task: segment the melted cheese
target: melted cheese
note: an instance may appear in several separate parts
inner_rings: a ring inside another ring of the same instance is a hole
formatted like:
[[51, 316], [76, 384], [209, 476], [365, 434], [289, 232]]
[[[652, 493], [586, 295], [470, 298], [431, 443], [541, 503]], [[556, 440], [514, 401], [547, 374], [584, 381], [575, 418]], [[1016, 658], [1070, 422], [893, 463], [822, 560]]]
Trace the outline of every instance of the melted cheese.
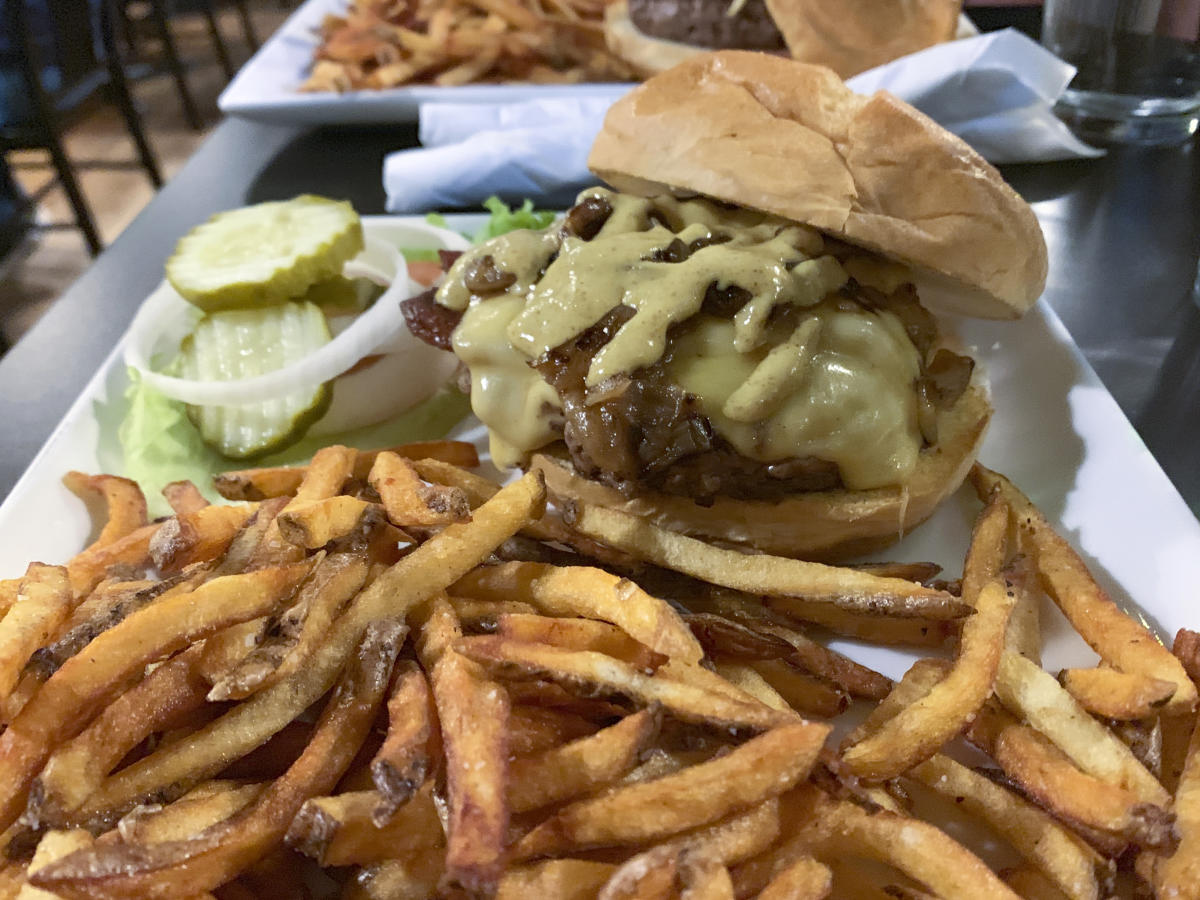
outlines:
[[[766, 462], [809, 455], [836, 462], [848, 487], [856, 489], [901, 483], [914, 468], [920, 447], [913, 383], [920, 373], [918, 354], [895, 315], [821, 302], [848, 280], [847, 269], [824, 252], [821, 236], [809, 228], [750, 210], [731, 209], [706, 201], [632, 197], [597, 188], [580, 195], [606, 199], [613, 211], [592, 241], [562, 236], [556, 225], [543, 232], [515, 231], [470, 250], [455, 263], [436, 296], [439, 303], [465, 313], [453, 337], [454, 350], [472, 371], [472, 407], [490, 431], [497, 464], [516, 465], [530, 452], [555, 440], [562, 409], [556, 393], [529, 364], [547, 352], [579, 336], [620, 305], [635, 311], [593, 359], [585, 380], [589, 389], [667, 358], [667, 371], [683, 389], [696, 396], [716, 431], [747, 457]], [[484, 256], [517, 279], [501, 292], [474, 296], [463, 282], [468, 270]], [[743, 289], [749, 297], [730, 321], [700, 314], [707, 290], [711, 286]], [[701, 246], [680, 262], [661, 261], [675, 240], [688, 244], [713, 238], [721, 241]], [[784, 328], [771, 313], [782, 306], [805, 311]], [[668, 343], [673, 325], [684, 329]]]

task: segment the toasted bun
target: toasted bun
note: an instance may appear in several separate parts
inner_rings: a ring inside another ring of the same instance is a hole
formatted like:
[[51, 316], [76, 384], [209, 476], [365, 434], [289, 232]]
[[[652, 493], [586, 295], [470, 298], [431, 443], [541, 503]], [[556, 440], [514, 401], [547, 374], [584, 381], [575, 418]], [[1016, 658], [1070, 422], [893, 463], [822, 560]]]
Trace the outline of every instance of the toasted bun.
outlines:
[[989, 318], [1015, 318], [1027, 310], [1041, 294], [1047, 273], [1047, 250], [1032, 210], [973, 149], [925, 116], [884, 91], [869, 97], [854, 95], [831, 70], [761, 53], [722, 51], [695, 56], [645, 82], [612, 105], [591, 152], [588, 166], [616, 189], [645, 195], [680, 189], [777, 214], [903, 262], [913, 268], [922, 302], [932, 308]]
[[767, 6], [793, 57], [798, 60], [827, 66], [844, 78], [955, 37], [963, 0], [766, 0]]
[[690, 58], [707, 52], [701, 48], [680, 42], [652, 37], [639, 30], [630, 17], [627, 0], [617, 0], [605, 6], [605, 38], [608, 49], [634, 67], [641, 77], [648, 77], [670, 68]]
[[744, 501], [718, 497], [711, 506], [703, 507], [682, 496], [648, 493], [631, 500], [613, 489], [576, 474], [567, 460], [547, 454], [534, 455], [530, 467], [543, 473], [549, 492], [560, 501], [574, 500], [617, 509], [646, 518], [659, 526], [706, 540], [751, 548], [778, 555], [832, 562], [866, 554], [895, 542], [930, 516], [936, 507], [962, 484], [976, 456], [992, 411], [985, 388], [973, 384], [954, 407], [939, 416], [939, 442], [922, 452], [915, 474], [905, 486], [853, 492], [845, 490], [796, 494], [777, 501]]

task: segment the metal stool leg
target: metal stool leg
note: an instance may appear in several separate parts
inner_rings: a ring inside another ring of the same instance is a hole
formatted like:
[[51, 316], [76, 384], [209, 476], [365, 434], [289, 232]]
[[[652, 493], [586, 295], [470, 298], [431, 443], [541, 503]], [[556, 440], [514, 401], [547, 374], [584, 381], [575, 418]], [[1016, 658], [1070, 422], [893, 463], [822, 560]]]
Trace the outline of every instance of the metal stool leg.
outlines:
[[252, 53], [259, 49], [259, 42], [257, 36], [246, 0], [233, 0], [239, 14], [242, 23], [244, 38]]
[[236, 71], [233, 65], [220, 31], [215, 9], [212, 0], [202, 0], [203, 11], [207, 22], [210, 35], [216, 54], [227, 79], [232, 79]]
[[100, 27], [109, 78], [109, 85], [135, 146], [142, 165], [155, 189], [161, 188], [163, 181], [158, 164], [142, 127], [141, 118], [134, 105], [122, 63], [117, 50], [113, 26], [111, 0], [103, 0], [100, 11]]
[[101, 252], [103, 246], [89, 208], [80, 188], [69, 160], [56, 134], [49, 134], [46, 147], [56, 171], [59, 181], [65, 192], [72, 207], [77, 225], [83, 234], [91, 255], [96, 256]]
[[163, 0], [151, 0], [150, 4], [151, 16], [155, 23], [171, 75], [175, 81], [186, 120], [191, 128], [196, 131], [203, 130], [204, 125], [188, 85], [184, 68], [178, 54], [170, 29]]

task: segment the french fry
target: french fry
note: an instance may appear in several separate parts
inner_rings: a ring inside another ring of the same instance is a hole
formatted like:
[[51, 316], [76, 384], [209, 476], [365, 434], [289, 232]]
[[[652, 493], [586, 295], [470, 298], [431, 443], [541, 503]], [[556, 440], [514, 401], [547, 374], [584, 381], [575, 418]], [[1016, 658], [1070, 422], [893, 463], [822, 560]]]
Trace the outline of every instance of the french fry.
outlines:
[[189, 480], [182, 480], [169, 483], [162, 489], [162, 493], [171, 508], [176, 515], [185, 515], [196, 512], [210, 504], [194, 483]]
[[873, 780], [884, 780], [900, 774], [933, 754], [966, 725], [990, 695], [1003, 649], [1005, 629], [1014, 600], [999, 581], [989, 581], [978, 596], [975, 613], [964, 625], [958, 656], [947, 676], [922, 698], [899, 713], [876, 732], [844, 750], [843, 760], [852, 773]]
[[307, 575], [310, 567], [307, 563], [216, 579], [198, 587], [194, 592], [164, 598], [136, 612], [110, 630], [100, 634], [77, 655], [71, 658], [48, 680], [0, 736], [0, 782], [9, 786], [9, 791], [0, 801], [0, 822], [5, 828], [13, 822], [24, 805], [29, 785], [49, 755], [51, 745], [76, 733], [86, 723], [88, 714], [111, 697], [118, 689], [139, 676], [144, 666], [229, 625], [267, 613], [279, 606]]
[[[776, 797], [808, 774], [830, 728], [819, 724], [802, 723], [772, 729], [714, 760], [650, 782], [618, 788], [599, 797], [568, 805], [526, 835], [514, 846], [515, 858], [524, 859], [542, 855], [567, 853], [586, 848], [635, 844], [658, 839], [709, 823]], [[638, 816], [636, 809], [660, 809], [660, 814], [652, 817]]]
[[150, 734], [163, 729], [176, 717], [196, 709], [203, 703], [209, 687], [200, 667], [202, 647], [194, 646], [157, 668], [141, 682], [114, 700], [80, 734], [60, 746], [50, 755], [37, 779], [26, 816], [35, 824], [63, 825], [128, 753]]
[[553, 897], [562, 900], [593, 900], [617, 867], [608, 863], [574, 859], [556, 859], [510, 868], [500, 881], [495, 900], [528, 900], [533, 897]]
[[732, 816], [718, 823], [691, 831], [629, 858], [613, 872], [599, 894], [599, 900], [620, 900], [620, 898], [654, 896], [656, 886], [668, 892], [674, 888], [675, 877], [684, 858], [689, 855], [696, 855], [727, 866], [746, 860], [764, 851], [778, 838], [780, 831], [779, 802], [771, 798], [745, 813]]
[[717, 661], [714, 664], [714, 671], [724, 680], [770, 708], [782, 711], [793, 709], [784, 697], [756, 670], [748, 664]]
[[776, 660], [762, 660], [748, 663], [749, 667], [765, 680], [774, 692], [783, 697], [790, 708], [804, 715], [827, 719], [832, 718], [845, 711], [849, 704], [849, 697], [836, 684], [798, 669], [787, 662]]
[[758, 895], [759, 900], [819, 900], [829, 896], [832, 889], [832, 873], [827, 866], [810, 857], [801, 857], [785, 868], [768, 883]]
[[306, 549], [318, 549], [336, 540], [341, 540], [363, 526], [364, 517], [375, 516], [382, 517], [384, 511], [376, 505], [344, 494], [331, 497], [289, 505], [277, 518], [281, 536], [290, 543]]
[[145, 526], [147, 522], [147, 504], [140, 487], [132, 480], [112, 475], [86, 475], [77, 471], [69, 471], [63, 478], [64, 485], [74, 494], [84, 500], [102, 500], [105, 506], [106, 522], [90, 549], [97, 549], [107, 546]]
[[[836, 634], [861, 640], [872, 644], [935, 648], [943, 647], [958, 631], [960, 620], [911, 617], [897, 618], [884, 614], [860, 613], [849, 611], [818, 601], [807, 601], [795, 598], [768, 598], [765, 605], [772, 610], [800, 622], [818, 625]], [[964, 617], [968, 611], [965, 606], [961, 610]]]
[[1155, 859], [1153, 867], [1153, 882], [1157, 897], [1163, 900], [1200, 897], [1200, 726], [1193, 731], [1189, 744], [1185, 764], [1174, 799], [1175, 828], [1179, 842], [1173, 854]]
[[747, 702], [673, 679], [644, 675], [628, 664], [596, 652], [562, 650], [549, 645], [518, 642], [496, 637], [466, 637], [455, 645], [459, 651], [502, 677], [510, 675], [542, 677], [558, 683], [570, 690], [577, 690], [583, 686], [625, 696], [643, 705], [660, 704], [680, 720], [722, 729], [741, 729], [760, 731], [795, 720], [791, 716], [758, 704], [748, 697]]
[[756, 629], [735, 620], [711, 613], [694, 613], [685, 616], [685, 620], [709, 656], [718, 655], [744, 660], [777, 659], [790, 655], [793, 646], [786, 641], [769, 633], [765, 628]]
[[650, 649], [614, 626], [596, 620], [561, 618], [505, 613], [496, 618], [496, 634], [516, 640], [549, 644], [567, 649], [596, 651], [624, 661], [650, 674], [668, 660], [666, 656]]
[[517, 600], [528, 603], [549, 616], [594, 618], [612, 623], [643, 644], [664, 655], [686, 662], [699, 662], [703, 657], [703, 650], [684, 621], [668, 603], [648, 594], [631, 581], [598, 569], [582, 567], [556, 567], [533, 563], [508, 563], [476, 570], [456, 584], [453, 592], [484, 600]]
[[513, 706], [509, 722], [509, 750], [512, 757], [523, 757], [546, 751], [564, 743], [595, 733], [600, 728], [597, 724], [576, 714], [562, 710], [525, 706]]
[[343, 607], [359, 592], [367, 579], [368, 567], [362, 553], [330, 553], [316, 565], [312, 574], [298, 592], [295, 603], [279, 618], [270, 637], [260, 643], [226, 671], [213, 656], [223, 650], [232, 653], [231, 641], [206, 651], [205, 667], [211, 672], [221, 672], [214, 680], [208, 699], [215, 701], [244, 698], [291, 675], [303, 665]]
[[809, 809], [809, 818], [799, 824], [798, 832], [821, 858], [827, 853], [838, 859], [848, 854], [865, 856], [892, 866], [926, 887], [939, 897], [971, 897], [1016, 900], [1016, 895], [980, 860], [943, 832], [928, 823], [885, 811], [870, 813], [849, 801], [834, 799], [809, 786], [801, 786], [785, 800]]
[[1107, 729], [1088, 715], [1051, 675], [1023, 657], [1005, 652], [1000, 663], [1000, 674], [996, 681], [996, 696], [1005, 706], [1052, 740], [1083, 772], [1118, 785], [1138, 796], [1143, 802], [1164, 807], [1169, 803], [1169, 794], [1125, 746]]
[[438, 885], [444, 873], [444, 854], [427, 852], [389, 860], [384, 863], [364, 869], [346, 885], [341, 895], [342, 900], [419, 900], [436, 895]]
[[420, 527], [439, 526], [466, 519], [470, 514], [470, 507], [465, 493], [458, 489], [423, 482], [411, 462], [394, 453], [385, 452], [378, 454], [367, 479], [379, 495], [390, 520], [399, 527], [416, 526]]
[[107, 898], [128, 897], [167, 898], [188, 897], [214, 888], [233, 878], [242, 868], [266, 855], [280, 840], [305, 800], [331, 789], [351, 761], [370, 727], [388, 683], [391, 668], [406, 630], [396, 625], [372, 625], [367, 628], [359, 649], [322, 714], [309, 746], [285, 775], [273, 783], [241, 814], [216, 825], [188, 840], [167, 842], [146, 847], [127, 845], [104, 846], [78, 852], [45, 867], [31, 877], [34, 884], [71, 898]]
[[388, 731], [383, 743], [371, 762], [370, 769], [372, 780], [379, 794], [379, 802], [372, 815], [375, 825], [382, 827], [401, 806], [408, 802], [434, 768], [434, 760], [431, 751], [438, 742], [438, 727], [432, 695], [424, 674], [415, 663], [403, 662], [398, 665], [388, 701]]
[[1083, 561], [1064, 539], [1055, 532], [1042, 514], [1008, 479], [977, 464], [969, 477], [980, 496], [997, 491], [1005, 497], [1033, 556], [1045, 589], [1081, 636], [1106, 663], [1121, 671], [1140, 674], [1176, 684], [1176, 692], [1165, 706], [1172, 711], [1193, 709], [1197, 701], [1197, 690], [1178, 660], [1158, 642], [1144, 625], [1124, 613], [1092, 577]]
[[1156, 715], [1159, 709], [1167, 703], [1175, 693], [1176, 685], [1138, 673], [1126, 673], [1108, 668], [1068, 669], [1059, 673], [1059, 681], [1067, 692], [1087, 711], [1103, 718], [1127, 721], [1144, 719]]
[[1001, 876], [1005, 883], [1017, 893], [1026, 900], [1065, 900], [1066, 896], [1043, 874], [1038, 870], [1030, 866], [1023, 866], [1001, 872]]
[[157, 568], [164, 573], [178, 572], [196, 562], [210, 561], [223, 553], [235, 536], [245, 525], [255, 510], [253, 506], [210, 506], [168, 519], [155, 532], [149, 543], [150, 556]]
[[787, 661], [813, 674], [831, 680], [856, 699], [882, 700], [892, 688], [892, 680], [810, 639], [795, 629], [768, 621], [754, 624], [755, 629], [785, 641], [793, 651], [787, 656]]
[[446, 880], [472, 892], [494, 891], [504, 868], [509, 811], [507, 796], [507, 770], [508, 748], [505, 728], [510, 706], [503, 688], [487, 679], [471, 661], [449, 648], [436, 662], [429, 678], [441, 725], [446, 764], [448, 815], [446, 861]]
[[[35, 873], [52, 863], [79, 850], [83, 850], [93, 846], [95, 838], [84, 829], [59, 831], [55, 830], [46, 832], [40, 840], [28, 867], [27, 875]], [[17, 900], [54, 900], [58, 896], [25, 883], [16, 894]]]
[[1086, 836], [1087, 840], [1108, 855], [1118, 856], [1131, 841], [1157, 848], [1169, 840], [1170, 818], [1160, 807], [1145, 803], [1133, 792], [1083, 772], [1046, 737], [1034, 729], [1019, 723], [1000, 708], [984, 705], [968, 732], [969, 739], [992, 757], [1017, 787], [1036, 803]]
[[204, 830], [225, 820], [244, 809], [262, 794], [267, 785], [260, 783], [245, 784], [232, 781], [211, 781], [203, 783], [172, 803], [160, 809], [138, 808], [121, 819], [116, 830], [124, 843], [146, 845], [190, 839]]
[[509, 765], [508, 800], [512, 813], [521, 813], [577, 798], [610, 784], [636, 767], [641, 752], [656, 735], [659, 727], [659, 716], [651, 710], [641, 710], [594, 734], [532, 756], [515, 759]]
[[873, 709], [863, 721], [846, 735], [842, 743], [843, 748], [853, 746], [879, 730], [902, 711], [925, 697], [944, 678], [951, 667], [948, 661], [937, 659], [919, 659], [912, 664], [901, 680], [883, 700]]
[[1040, 591], [1036, 591], [1036, 577], [1029, 557], [1019, 553], [1005, 567], [1001, 573], [1007, 587], [1016, 597], [1005, 640], [1005, 650], [1024, 657], [1037, 665], [1041, 665], [1041, 634], [1039, 601]]
[[855, 612], [887, 613], [894, 616], [945, 619], [960, 618], [966, 611], [958, 600], [948, 594], [899, 579], [877, 577], [871, 573], [764, 555], [749, 555], [712, 546], [695, 539], [654, 526], [647, 521], [609, 508], [578, 504], [569, 525], [585, 535], [603, 541], [654, 564], [715, 584], [741, 591], [780, 598], [782, 608], [787, 608], [782, 598], [801, 598]]
[[722, 865], [708, 858], [689, 855], [684, 860], [680, 867], [678, 878], [681, 886], [680, 895], [681, 900], [734, 900], [733, 886], [728, 870]]
[[67, 567], [73, 590], [78, 597], [86, 595], [102, 581], [110, 567], [121, 565], [144, 567], [149, 560], [150, 542], [161, 526], [155, 522], [138, 529], [111, 543], [100, 547], [90, 547], [68, 561]]
[[29, 566], [20, 586], [16, 602], [0, 622], [0, 701], [5, 701], [16, 686], [23, 667], [38, 648], [46, 643], [66, 619], [74, 603], [67, 570], [63, 567], [34, 563]]
[[373, 822], [373, 812], [381, 799], [374, 791], [363, 791], [311, 798], [304, 803], [289, 827], [286, 839], [288, 845], [315, 860], [322, 866], [370, 865], [418, 853], [439, 852], [445, 844], [433, 797], [432, 784], [427, 784], [402, 806], [386, 825], [378, 826]]
[[1097, 854], [1074, 837], [1045, 814], [995, 783], [942, 754], [938, 754], [914, 768], [909, 775], [969, 813], [985, 821], [1053, 882], [1070, 900], [1095, 900], [1101, 896], [1101, 885], [1096, 874], [1101, 861]]

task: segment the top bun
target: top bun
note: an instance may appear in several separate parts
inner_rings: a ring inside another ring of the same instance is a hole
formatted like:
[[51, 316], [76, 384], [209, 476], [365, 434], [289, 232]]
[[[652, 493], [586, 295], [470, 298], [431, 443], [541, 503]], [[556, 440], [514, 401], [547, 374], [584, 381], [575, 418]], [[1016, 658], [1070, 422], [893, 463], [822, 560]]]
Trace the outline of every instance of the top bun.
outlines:
[[955, 34], [963, 0], [803, 0], [766, 0], [767, 6], [793, 57], [808, 62], [827, 66], [844, 78], [953, 38]]
[[903, 262], [913, 270], [922, 302], [933, 308], [987, 318], [1018, 318], [1042, 293], [1047, 273], [1047, 248], [1033, 211], [977, 152], [927, 117], [884, 91], [869, 97], [856, 95], [829, 69], [761, 53], [722, 51], [695, 57], [648, 80], [612, 105], [588, 158], [590, 168], [616, 189], [643, 195], [682, 190], [757, 209], [815, 227], [828, 234]]

